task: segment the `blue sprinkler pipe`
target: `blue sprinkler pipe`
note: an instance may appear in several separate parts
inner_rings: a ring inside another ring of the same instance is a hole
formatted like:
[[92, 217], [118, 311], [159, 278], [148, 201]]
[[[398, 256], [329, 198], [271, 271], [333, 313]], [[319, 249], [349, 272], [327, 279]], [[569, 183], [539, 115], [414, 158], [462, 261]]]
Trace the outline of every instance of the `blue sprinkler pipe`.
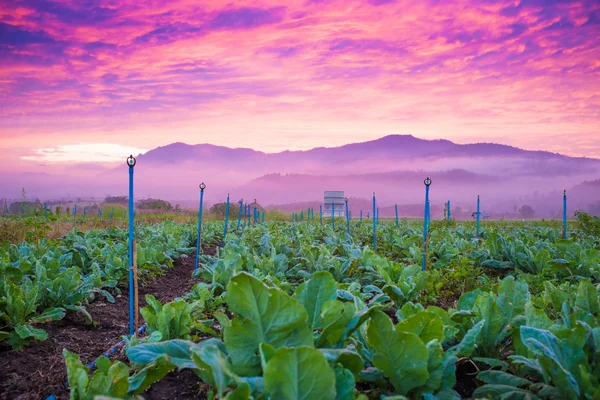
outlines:
[[256, 207], [254, 207], [254, 212], [253, 210], [254, 216], [254, 223], [256, 224], [258, 221], [258, 211]]
[[201, 242], [202, 226], [203, 202], [203, 196], [206, 186], [204, 182], [199, 185], [200, 191], [200, 195], [198, 215], [198, 219], [197, 226], [198, 230], [196, 247], [195, 270], [197, 270], [199, 265], [199, 258]]
[[477, 203], [476, 222], [476, 237], [479, 238], [480, 219], [480, 196], [478, 195], [477, 199]]
[[264, 223], [265, 217], [265, 212], [262, 212], [262, 223]]
[[566, 190], [564, 190], [563, 199], [563, 224], [562, 235], [562, 239], [566, 239], [567, 237], [567, 199]]
[[247, 223], [249, 226], [251, 221], [250, 218], [250, 206], [248, 203], [246, 206], [246, 213]]
[[47, 219], [47, 207], [45, 202], [44, 205], [44, 218]]
[[432, 182], [428, 177], [424, 181], [425, 187], [426, 185], [425, 198], [424, 223], [423, 235], [424, 245], [424, 249], [422, 261], [422, 271], [424, 271], [426, 267], [427, 253], [427, 249], [428, 245], [427, 240], [427, 232], [428, 228], [427, 219], [428, 208], [429, 198], [429, 188]]
[[22, 216], [23, 218], [25, 213], [24, 208], [24, 204], [22, 201], [21, 206], [22, 206], [21, 208], [22, 214]]
[[99, 218], [102, 217], [102, 210], [100, 207], [98, 210], [98, 216]]
[[396, 203], [395, 206], [395, 212], [396, 226], [399, 226], [398, 209], [398, 207]]
[[332, 224], [332, 229], [335, 229], [335, 219], [334, 219], [335, 217], [334, 212], [335, 214], [334, 203], [332, 199], [332, 214], [331, 218]]
[[228, 226], [229, 210], [230, 199], [229, 192], [227, 197], [226, 204], [225, 217], [224, 226], [224, 234], [222, 246], [223, 248], [225, 245], [226, 237], [228, 229]]
[[379, 210], [380, 212], [379, 207], [377, 207], [376, 218], [377, 226], [379, 222], [379, 214], [380, 216]]
[[359, 222], [362, 222], [362, 208], [360, 211], [359, 218]]
[[76, 217], [77, 213], [77, 204], [75, 204], [74, 207], [73, 213], [73, 217]]
[[323, 213], [322, 205], [319, 206], [320, 212], [320, 217], [319, 215], [320, 223], [321, 225], [323, 221], [322, 219]]
[[349, 236], [350, 234], [350, 220], [349, 213], [348, 200], [349, 199], [345, 198], [345, 210], [346, 214], [347, 232]]
[[114, 212], [114, 208], [111, 208], [110, 219], [111, 222], [113, 219]]
[[372, 201], [373, 213], [374, 216], [373, 221], [373, 249], [376, 250], [376, 240], [377, 242], [376, 233], [377, 221], [376, 214], [377, 210], [376, 205], [376, 199], [375, 192], [373, 192], [373, 197]]
[[447, 218], [449, 222], [451, 219], [451, 205], [450, 200], [448, 200], [447, 207]]
[[239, 203], [240, 206], [238, 216], [238, 220], [237, 229], [239, 230], [241, 224], [242, 212], [243, 203], [243, 199], [241, 199]]
[[135, 335], [134, 318], [134, 262], [134, 188], [134, 168], [137, 160], [131, 155], [127, 160], [127, 164], [129, 168], [129, 268], [129, 309], [130, 313], [129, 318], [129, 335]]
[[87, 210], [84, 206], [84, 210], [83, 215], [84, 221], [86, 220], [87, 212]]
[[430, 203], [429, 199], [427, 202], [427, 214], [426, 212], [427, 218], [427, 226], [429, 230], [431, 220]]
[[9, 210], [7, 202], [7, 199], [5, 199], [5, 215], [8, 216], [9, 214]]

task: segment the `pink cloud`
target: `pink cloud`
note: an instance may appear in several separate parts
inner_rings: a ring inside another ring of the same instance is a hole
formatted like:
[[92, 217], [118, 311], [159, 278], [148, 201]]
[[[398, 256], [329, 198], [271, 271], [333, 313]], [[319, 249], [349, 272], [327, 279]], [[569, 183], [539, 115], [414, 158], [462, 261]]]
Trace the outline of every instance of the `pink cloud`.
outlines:
[[[24, 1], [0, 4], [0, 34], [0, 53], [4, 61], [0, 67], [0, 130], [15, 148], [33, 142], [42, 147], [83, 143], [116, 143], [150, 148], [178, 140], [252, 147], [268, 151], [345, 143], [395, 133], [410, 133], [427, 138], [444, 137], [458, 142], [492, 140], [529, 148], [546, 148], [575, 155], [600, 156], [600, 146], [588, 140], [599, 125], [599, 5], [593, 1], [555, 3], [538, 0], [493, 2], [456, 0], [440, 2], [382, 1], [322, 1], [258, 2], [228, 1], [199, 2], [179, 0], [171, 2], [101, 1], [89, 7], [77, 1]], [[562, 132], [570, 134], [559, 144], [554, 137]]]

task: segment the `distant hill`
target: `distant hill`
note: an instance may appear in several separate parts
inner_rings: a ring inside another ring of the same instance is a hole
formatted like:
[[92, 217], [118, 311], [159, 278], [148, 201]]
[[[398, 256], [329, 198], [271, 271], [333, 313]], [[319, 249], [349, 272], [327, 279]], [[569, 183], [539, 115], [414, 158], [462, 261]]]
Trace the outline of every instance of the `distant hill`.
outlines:
[[[182, 206], [196, 206], [199, 196], [198, 184], [205, 182], [207, 186], [204, 199], [207, 205], [222, 202], [230, 192], [235, 198], [259, 199], [262, 204], [298, 204], [322, 201], [324, 190], [343, 190], [348, 197], [368, 200], [374, 191], [383, 208], [394, 204], [413, 205], [422, 203], [424, 192], [423, 179], [429, 176], [433, 181], [431, 192], [432, 206], [450, 200], [468, 210], [474, 207], [476, 196], [480, 194], [488, 212], [511, 211], [525, 204], [533, 206], [542, 215], [552, 215], [560, 209], [560, 196], [564, 189], [569, 190], [569, 207], [585, 208], [600, 196], [596, 179], [600, 178], [600, 160], [572, 157], [545, 151], [529, 151], [510, 146], [490, 143], [457, 144], [447, 140], [427, 140], [408, 135], [390, 135], [378, 139], [335, 147], [319, 147], [308, 150], [267, 153], [251, 149], [204, 144], [190, 145], [179, 142], [156, 148], [138, 156], [135, 172], [135, 198], [160, 198]], [[39, 198], [52, 194], [58, 197], [75, 192], [78, 196], [127, 195], [127, 169], [125, 164], [87, 180], [59, 175], [0, 177], [6, 192], [19, 194], [23, 185]]]
[[447, 140], [430, 140], [420, 139], [410, 135], [389, 135], [376, 140], [350, 144], [337, 147], [321, 147], [303, 151], [285, 151], [277, 153], [266, 153], [245, 148], [233, 148], [207, 144], [189, 145], [179, 142], [151, 150], [137, 158], [139, 163], [159, 167], [174, 167], [178, 165], [193, 165], [223, 172], [236, 170], [242, 175], [254, 178], [271, 173], [303, 173], [325, 175], [340, 174], [386, 172], [401, 170], [443, 170], [462, 169], [477, 173], [511, 176], [567, 176], [600, 171], [600, 160], [585, 158], [577, 158], [544, 151], [529, 151], [510, 146], [491, 143], [457, 144]]

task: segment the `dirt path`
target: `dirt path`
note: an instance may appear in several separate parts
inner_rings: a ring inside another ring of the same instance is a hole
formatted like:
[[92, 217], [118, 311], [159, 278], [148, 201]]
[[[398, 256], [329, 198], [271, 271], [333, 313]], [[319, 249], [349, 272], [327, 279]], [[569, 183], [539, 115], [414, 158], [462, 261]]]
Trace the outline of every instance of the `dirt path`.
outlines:
[[[66, 380], [66, 370], [62, 352], [64, 348], [79, 355], [84, 365], [91, 362], [118, 342], [122, 336], [127, 334], [129, 321], [127, 292], [125, 290], [121, 295], [115, 297], [115, 303], [107, 303], [104, 299], [96, 301], [87, 308], [95, 322], [95, 326], [86, 326], [79, 320], [63, 320], [43, 327], [49, 332], [49, 339], [43, 342], [35, 342], [23, 351], [12, 351], [4, 345], [0, 347], [0, 399], [17, 399], [21, 400], [42, 399], [53, 393], [60, 399], [69, 397], [68, 391], [63, 387]], [[195, 284], [191, 276], [194, 268], [194, 255], [191, 256], [177, 260], [174, 267], [144, 287], [140, 287], [140, 307], [146, 306], [145, 294], [153, 294], [162, 304], [186, 293]]]

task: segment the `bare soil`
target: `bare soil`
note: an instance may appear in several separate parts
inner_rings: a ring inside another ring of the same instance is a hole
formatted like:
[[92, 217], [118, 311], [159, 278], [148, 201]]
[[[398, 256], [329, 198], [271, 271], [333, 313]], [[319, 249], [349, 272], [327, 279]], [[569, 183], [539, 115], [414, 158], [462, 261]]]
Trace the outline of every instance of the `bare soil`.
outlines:
[[[48, 331], [50, 337], [45, 341], [32, 343], [26, 350], [14, 351], [5, 345], [0, 345], [0, 399], [16, 399], [21, 400], [44, 399], [53, 393], [58, 399], [67, 399], [69, 394], [64, 385], [67, 380], [65, 363], [62, 354], [64, 348], [79, 355], [84, 364], [90, 363], [120, 341], [122, 336], [128, 333], [129, 319], [127, 291], [116, 297], [114, 304], [99, 298], [86, 308], [92, 316], [95, 324], [86, 326], [81, 319], [75, 316], [53, 323], [40, 326]], [[177, 260], [173, 268], [166, 270], [164, 275], [157, 277], [146, 285], [139, 288], [140, 307], [146, 306], [145, 295], [152, 294], [160, 301], [165, 303], [183, 295], [193, 286], [194, 255]], [[166, 398], [180, 398], [171, 396]]]

